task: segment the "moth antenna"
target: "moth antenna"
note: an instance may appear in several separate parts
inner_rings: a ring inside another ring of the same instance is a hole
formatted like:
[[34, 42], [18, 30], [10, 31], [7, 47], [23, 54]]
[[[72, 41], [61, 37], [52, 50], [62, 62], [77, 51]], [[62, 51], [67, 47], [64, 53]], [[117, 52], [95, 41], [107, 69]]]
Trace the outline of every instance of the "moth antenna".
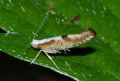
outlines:
[[57, 68], [60, 70], [58, 66], [57, 65], [49, 55], [44, 51], [43, 51], [49, 59], [56, 67]]
[[35, 38], [38, 34], [40, 30], [43, 26], [48, 17], [49, 14], [46, 13], [46, 15], [43, 20], [40, 26], [35, 33], [35, 35], [34, 35], [32, 40], [36, 39]]
[[[32, 41], [33, 41], [39, 32], [40, 30], [43, 26], [48, 17], [49, 13], [48, 15], [47, 12], [40, 26], [34, 34]], [[27, 47], [26, 45], [25, 50], [29, 47], [29, 44], [27, 44]]]
[[40, 50], [33, 60], [32, 59], [31, 64], [33, 64], [40, 54], [41, 52], [41, 50]]
[[[60, 69], [59, 68], [55, 62], [53, 60], [46, 52], [42, 50], [40, 50], [36, 56], [31, 62], [31, 64], [35, 62], [35, 61], [38, 57], [42, 51], [45, 53], [45, 54], [49, 59], [56, 67], [56, 68]], [[49, 15], [50, 14], [46, 14], [46, 15], [43, 20], [40, 26], [35, 33], [35, 35], [34, 35], [32, 40], [36, 39], [35, 38], [38, 34], [40, 30], [43, 26]]]
[[66, 48], [64, 51], [66, 55], [67, 53]]

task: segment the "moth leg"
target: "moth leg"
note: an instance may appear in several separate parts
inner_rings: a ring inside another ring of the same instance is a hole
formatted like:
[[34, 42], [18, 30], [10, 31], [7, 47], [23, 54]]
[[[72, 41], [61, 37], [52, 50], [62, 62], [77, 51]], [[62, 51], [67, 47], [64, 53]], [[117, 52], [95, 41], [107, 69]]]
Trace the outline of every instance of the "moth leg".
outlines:
[[40, 50], [33, 60], [32, 59], [31, 64], [33, 64], [38, 57], [42, 50]]
[[48, 54], [47, 52], [43, 50], [43, 51], [52, 63], [59, 69], [59, 68], [55, 62], [53, 60]]
[[67, 54], [67, 51], [71, 51], [68, 49], [64, 49], [65, 54]]
[[70, 51], [70, 49], [65, 49], [68, 51]]
[[64, 49], [65, 54], [67, 54], [66, 49]]

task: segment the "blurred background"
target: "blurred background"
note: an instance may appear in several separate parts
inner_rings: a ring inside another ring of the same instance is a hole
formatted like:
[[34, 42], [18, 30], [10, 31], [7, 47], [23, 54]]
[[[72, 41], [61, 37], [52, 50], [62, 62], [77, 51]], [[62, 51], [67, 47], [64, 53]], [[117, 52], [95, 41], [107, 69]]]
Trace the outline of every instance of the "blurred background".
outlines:
[[38, 65], [31, 64], [27, 62], [22, 61], [18, 59], [16, 59], [0, 51], [0, 81], [74, 81], [74, 80], [70, 78], [63, 75], [57, 73], [49, 69], [45, 68], [41, 66], [36, 66]]

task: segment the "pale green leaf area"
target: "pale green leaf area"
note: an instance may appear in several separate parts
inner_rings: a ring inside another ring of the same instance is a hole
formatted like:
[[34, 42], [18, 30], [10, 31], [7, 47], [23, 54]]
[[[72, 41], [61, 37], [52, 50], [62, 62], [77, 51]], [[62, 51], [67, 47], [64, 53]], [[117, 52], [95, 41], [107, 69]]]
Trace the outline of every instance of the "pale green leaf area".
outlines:
[[[32, 49], [30, 44], [32, 40], [34, 35], [38, 30], [40, 27], [37, 39], [41, 39], [51, 37], [68, 34], [79, 33], [87, 29], [87, 28], [91, 28], [95, 30], [97, 34], [96, 38], [93, 39], [87, 43], [81, 45], [76, 48], [74, 48], [74, 51], [69, 52], [68, 51], [66, 55], [63, 51], [63, 54], [50, 55], [59, 68], [59, 69], [52, 63], [44, 53], [41, 53], [34, 63], [38, 65], [46, 67], [56, 71], [64, 75], [71, 77], [76, 80], [81, 81], [120, 81], [120, 47], [120, 33], [119, 35], [120, 29], [120, 0], [0, 0], [0, 28], [8, 33], [0, 33], [0, 50], [16, 58], [26, 61], [31, 62], [39, 51], [39, 50]], [[74, 23], [70, 22], [71, 17], [75, 16], [77, 15], [81, 16], [77, 23]], [[46, 17], [46, 19], [43, 24], [43, 20], [45, 19]]]

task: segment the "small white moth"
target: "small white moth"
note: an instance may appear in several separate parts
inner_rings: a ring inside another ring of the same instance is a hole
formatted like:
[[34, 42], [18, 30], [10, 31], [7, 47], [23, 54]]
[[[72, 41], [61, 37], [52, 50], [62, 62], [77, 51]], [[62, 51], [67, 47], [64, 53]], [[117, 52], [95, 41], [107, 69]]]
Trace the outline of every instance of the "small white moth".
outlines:
[[37, 39], [32, 40], [31, 44], [33, 48], [40, 49], [41, 49], [37, 56], [36, 57], [32, 62], [34, 62], [36, 58], [37, 58], [41, 51], [42, 51], [48, 56], [51, 61], [55, 64], [51, 57], [46, 53], [52, 53], [53, 54], [58, 53], [62, 50], [66, 50], [73, 47], [78, 46], [80, 46], [78, 45], [84, 43], [88, 41], [96, 36], [96, 32], [92, 29], [88, 29], [82, 33], [78, 34], [74, 34], [68, 35], [60, 36], [49, 38], [44, 39], [40, 40], [35, 40]]
[[55, 53], [59, 53], [61, 49], [62, 50], [66, 50], [66, 49], [74, 47], [79, 45], [80, 44], [81, 44], [88, 41], [92, 38], [95, 37], [96, 34], [94, 30], [90, 29], [87, 30], [80, 34], [74, 34], [62, 36], [60, 36], [49, 38], [44, 39], [40, 40], [38, 40], [34, 39], [31, 43], [32, 47], [34, 48], [41, 49], [43, 52], [55, 54]]

